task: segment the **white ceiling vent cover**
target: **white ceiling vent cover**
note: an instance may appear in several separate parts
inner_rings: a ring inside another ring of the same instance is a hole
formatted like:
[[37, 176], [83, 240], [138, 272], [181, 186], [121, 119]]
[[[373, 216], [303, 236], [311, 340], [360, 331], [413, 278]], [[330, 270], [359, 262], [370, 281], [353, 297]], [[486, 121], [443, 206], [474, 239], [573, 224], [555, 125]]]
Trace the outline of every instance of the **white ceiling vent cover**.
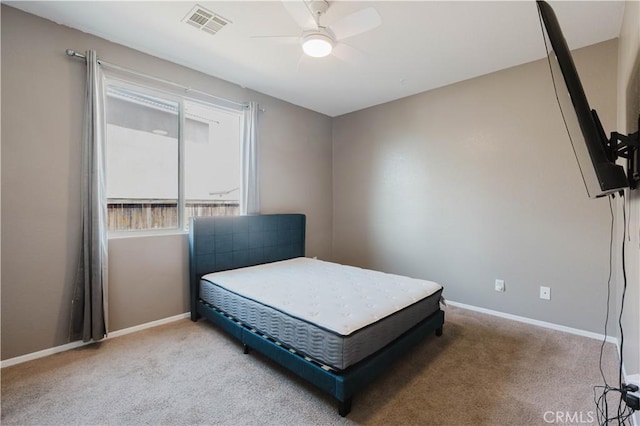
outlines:
[[228, 24], [232, 22], [199, 5], [195, 5], [193, 9], [188, 13], [182, 21], [210, 34], [214, 35]]

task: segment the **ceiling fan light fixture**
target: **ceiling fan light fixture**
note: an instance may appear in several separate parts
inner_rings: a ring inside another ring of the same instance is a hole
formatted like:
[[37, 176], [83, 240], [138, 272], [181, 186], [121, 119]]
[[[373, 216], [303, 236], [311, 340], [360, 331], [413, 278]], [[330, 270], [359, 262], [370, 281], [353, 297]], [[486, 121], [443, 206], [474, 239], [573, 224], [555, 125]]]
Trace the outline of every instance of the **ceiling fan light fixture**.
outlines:
[[309, 56], [318, 58], [327, 56], [331, 53], [334, 45], [334, 41], [328, 36], [324, 34], [320, 33], [313, 33], [307, 35], [303, 37], [302, 47], [305, 54]]

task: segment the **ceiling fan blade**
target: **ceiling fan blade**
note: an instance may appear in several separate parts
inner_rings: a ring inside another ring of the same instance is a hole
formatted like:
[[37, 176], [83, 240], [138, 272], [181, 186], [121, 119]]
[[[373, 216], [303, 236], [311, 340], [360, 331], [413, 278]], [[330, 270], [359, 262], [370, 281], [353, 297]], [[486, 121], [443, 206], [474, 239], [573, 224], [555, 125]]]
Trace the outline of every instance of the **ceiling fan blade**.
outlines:
[[333, 33], [338, 41], [369, 31], [381, 25], [381, 18], [376, 9], [371, 7], [369, 8], [362, 9], [347, 16], [330, 25], [329, 28]]
[[316, 23], [312, 14], [304, 0], [283, 0], [282, 2], [283, 6], [292, 18], [301, 28], [306, 30], [310, 29], [317, 28]]
[[337, 43], [332, 52], [332, 55], [339, 59], [343, 61], [354, 65], [359, 64], [366, 60], [367, 56], [363, 51], [341, 42], [342, 43]]

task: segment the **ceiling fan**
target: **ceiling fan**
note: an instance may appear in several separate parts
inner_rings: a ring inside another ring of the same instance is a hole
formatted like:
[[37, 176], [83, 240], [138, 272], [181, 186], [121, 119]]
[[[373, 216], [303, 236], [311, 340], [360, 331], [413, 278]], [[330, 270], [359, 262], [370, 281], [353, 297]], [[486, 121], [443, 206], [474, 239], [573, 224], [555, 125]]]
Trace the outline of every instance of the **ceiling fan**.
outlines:
[[303, 30], [301, 34], [296, 36], [260, 36], [256, 38], [292, 38], [299, 39], [304, 53], [312, 57], [324, 57], [332, 53], [335, 47], [343, 45], [342, 41], [346, 39], [374, 29], [381, 25], [381, 18], [377, 11], [371, 7], [360, 10], [339, 19], [327, 27], [321, 24], [321, 19], [330, 7], [330, 3], [325, 0], [310, 0], [288, 1], [284, 0], [283, 5], [290, 15]]

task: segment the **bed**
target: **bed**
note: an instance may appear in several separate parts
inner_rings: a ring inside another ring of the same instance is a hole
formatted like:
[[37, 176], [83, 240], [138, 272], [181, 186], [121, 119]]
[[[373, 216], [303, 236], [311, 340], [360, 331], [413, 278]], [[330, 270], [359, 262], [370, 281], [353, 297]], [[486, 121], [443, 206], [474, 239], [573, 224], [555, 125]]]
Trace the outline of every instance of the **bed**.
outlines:
[[231, 217], [194, 217], [189, 225], [191, 318], [194, 322], [203, 317], [239, 340], [243, 344], [245, 353], [256, 350], [337, 399], [339, 415], [345, 416], [350, 412], [353, 395], [387, 369], [389, 365], [430, 334], [442, 335], [444, 315], [439, 305], [442, 287], [436, 283], [305, 258], [305, 216], [298, 213]]

